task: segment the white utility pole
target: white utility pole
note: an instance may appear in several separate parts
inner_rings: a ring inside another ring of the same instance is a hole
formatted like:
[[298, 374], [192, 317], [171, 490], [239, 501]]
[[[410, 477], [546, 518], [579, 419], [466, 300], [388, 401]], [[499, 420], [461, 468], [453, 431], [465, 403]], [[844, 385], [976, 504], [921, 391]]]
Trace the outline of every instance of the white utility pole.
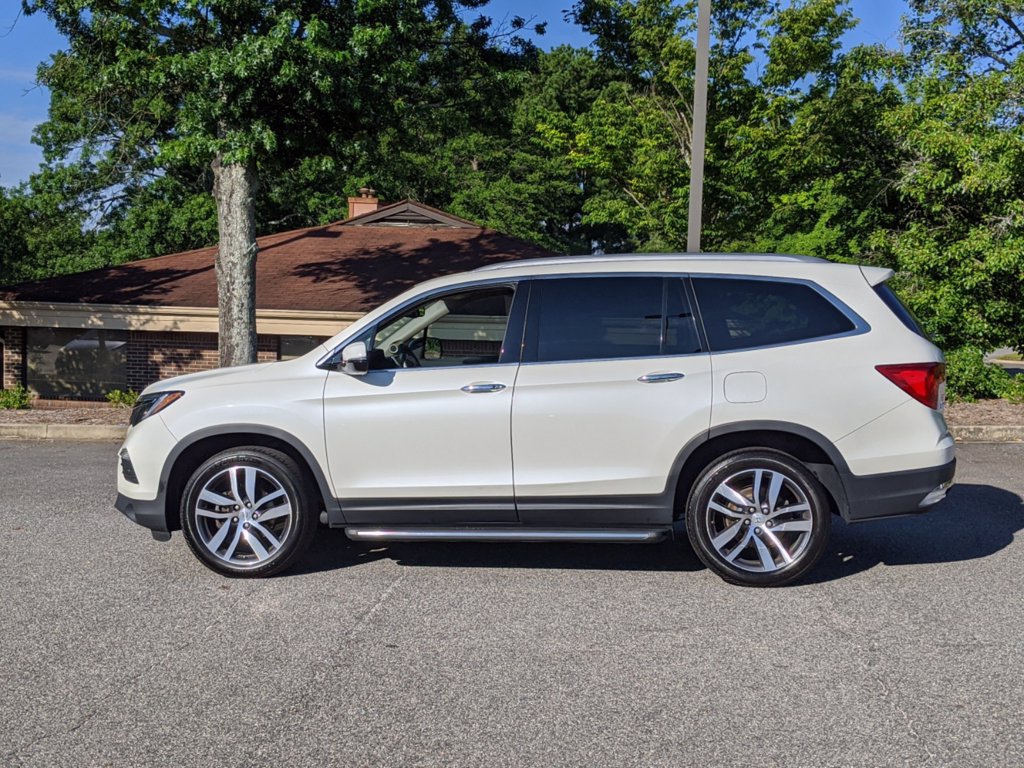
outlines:
[[711, 4], [710, 0], [699, 0], [698, 9], [698, 22], [694, 92], [691, 152], [691, 166], [688, 211], [687, 252], [700, 253], [706, 124], [707, 112], [708, 67], [710, 40], [710, 18]]

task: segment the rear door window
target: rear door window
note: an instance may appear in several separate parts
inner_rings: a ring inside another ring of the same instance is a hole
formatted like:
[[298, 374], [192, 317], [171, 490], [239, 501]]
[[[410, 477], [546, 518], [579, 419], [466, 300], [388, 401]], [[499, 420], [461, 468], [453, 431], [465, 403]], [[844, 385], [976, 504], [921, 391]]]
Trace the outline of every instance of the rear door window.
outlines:
[[533, 281], [530, 298], [532, 326], [529, 336], [533, 359], [540, 362], [591, 360], [690, 354], [701, 350], [684, 284], [681, 279], [656, 276], [624, 276], [545, 279]]
[[818, 339], [852, 331], [856, 326], [850, 318], [822, 294], [807, 284], [775, 280], [739, 278], [695, 277], [692, 282], [711, 351], [723, 351], [777, 345]]

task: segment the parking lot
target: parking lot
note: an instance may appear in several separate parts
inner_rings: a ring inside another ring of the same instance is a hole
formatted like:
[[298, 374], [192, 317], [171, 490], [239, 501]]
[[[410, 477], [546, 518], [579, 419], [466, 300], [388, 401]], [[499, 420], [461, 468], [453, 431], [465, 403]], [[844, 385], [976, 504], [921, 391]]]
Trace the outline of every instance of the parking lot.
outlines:
[[838, 522], [827, 555], [806, 584], [768, 592], [731, 587], [701, 568], [684, 542], [651, 546], [412, 544], [365, 547], [327, 529], [301, 569], [281, 577], [258, 582], [226, 580], [199, 566], [179, 535], [163, 545], [112, 509], [115, 444], [0, 441], [0, 765], [351, 766], [371, 765], [680, 766], [756, 764], [796, 766], [1017, 765], [1024, 763], [1024, 504], [1024, 444], [961, 446], [958, 484], [948, 501], [929, 515], [848, 527]]

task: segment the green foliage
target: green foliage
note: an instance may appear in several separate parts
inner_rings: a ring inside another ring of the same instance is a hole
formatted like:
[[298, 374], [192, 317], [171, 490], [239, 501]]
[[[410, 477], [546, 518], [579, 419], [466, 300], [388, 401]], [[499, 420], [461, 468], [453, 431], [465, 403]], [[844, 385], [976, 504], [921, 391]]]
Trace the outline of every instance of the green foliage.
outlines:
[[980, 348], [967, 346], [948, 352], [946, 356], [947, 374], [947, 393], [950, 400], [955, 401], [973, 402], [978, 399], [989, 399], [1012, 395], [1020, 389], [1020, 382], [1015, 382], [1013, 377], [998, 365], [991, 364], [984, 362], [984, 352]]
[[[39, 69], [39, 79], [51, 93], [49, 119], [36, 129], [35, 141], [44, 148], [45, 167], [32, 180], [32, 195], [39, 214], [20, 248], [17, 269], [0, 267], [0, 281], [68, 272], [211, 244], [218, 238], [212, 169], [238, 164], [258, 172], [255, 231], [261, 233], [342, 218], [346, 195], [367, 184], [392, 197], [423, 186], [410, 182], [397, 148], [425, 155], [457, 134], [507, 135], [512, 105], [537, 52], [521, 35], [526, 22], [514, 17], [508, 29], [493, 29], [489, 18], [464, 21], [463, 12], [482, 6], [487, 0], [444, 0], [427, 4], [393, 0], [354, 3], [313, 0], [195, 2], [191, 0], [22, 0], [26, 13], [45, 13], [68, 39], [68, 49], [54, 53]], [[450, 203], [455, 180], [439, 194], [417, 195], [429, 202]], [[250, 216], [243, 201], [226, 215]]]
[[[211, 161], [253, 163], [261, 182], [254, 201], [259, 234], [342, 219], [346, 197], [361, 186], [375, 187], [385, 200], [415, 198], [558, 252], [680, 250], [686, 243], [696, 3], [677, 0], [578, 0], [568, 14], [595, 39], [592, 48], [539, 51], [520, 37], [522, 20], [498, 30], [485, 18], [465, 22], [458, 11], [485, 7], [485, 0], [437, 3], [220, 0], [26, 0], [25, 7], [53, 18], [71, 43], [42, 64], [39, 78], [51, 91], [50, 117], [36, 132], [47, 162], [26, 186], [0, 192], [0, 284], [212, 244], [218, 238]], [[840, 39], [855, 23], [846, 0], [715, 0], [713, 10], [703, 241], [704, 249], [795, 252], [892, 267], [898, 291], [949, 356], [952, 397], [992, 397], [1024, 386], [983, 363], [979, 349], [1024, 346], [1024, 3], [975, 0], [910, 0], [898, 52], [874, 45], [844, 50]]]
[[1024, 404], [1024, 375], [1019, 374], [1011, 376], [1001, 390], [1000, 395], [1003, 398], [1015, 404]]
[[121, 390], [112, 390], [106, 394], [106, 398], [107, 402], [119, 408], [132, 408], [136, 403], [139, 397], [138, 393], [132, 390], [123, 391]]
[[7, 409], [21, 410], [30, 408], [34, 395], [26, 389], [20, 385], [17, 385], [10, 389], [0, 389], [0, 410]]
[[999, 346], [1024, 347], [1024, 116], [1020, 94], [1024, 91], [1024, 68], [1017, 54], [1024, 44], [1024, 5], [1018, 2], [994, 5], [976, 0], [915, 0], [903, 34], [912, 45], [906, 57], [894, 57], [905, 91], [903, 101], [884, 116], [883, 127], [896, 144], [895, 190], [900, 214], [895, 224], [879, 232], [875, 241], [884, 258], [897, 269], [909, 303], [920, 314], [940, 345], [952, 348], [969, 345], [989, 349]]
[[0, 187], [0, 285], [16, 280], [28, 253], [29, 204], [24, 189], [8, 190]]

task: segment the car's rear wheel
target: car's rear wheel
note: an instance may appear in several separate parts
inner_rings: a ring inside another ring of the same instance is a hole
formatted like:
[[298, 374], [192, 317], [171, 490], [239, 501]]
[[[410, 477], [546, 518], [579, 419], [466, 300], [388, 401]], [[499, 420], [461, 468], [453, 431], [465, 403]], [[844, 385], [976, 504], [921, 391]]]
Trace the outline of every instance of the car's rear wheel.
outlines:
[[289, 567], [308, 545], [316, 528], [318, 517], [306, 479], [294, 460], [282, 452], [260, 447], [239, 447], [220, 452], [204, 462], [191, 476], [182, 498], [181, 515], [182, 530], [192, 551], [208, 567], [223, 574], [238, 577], [255, 577], [272, 575]]
[[692, 546], [702, 562], [728, 582], [741, 585], [763, 587], [781, 586], [799, 578], [812, 568], [824, 552], [830, 534], [831, 514], [824, 488], [801, 462], [782, 452], [764, 448], [734, 451], [711, 463], [703, 472], [690, 493], [686, 511], [686, 527]]

